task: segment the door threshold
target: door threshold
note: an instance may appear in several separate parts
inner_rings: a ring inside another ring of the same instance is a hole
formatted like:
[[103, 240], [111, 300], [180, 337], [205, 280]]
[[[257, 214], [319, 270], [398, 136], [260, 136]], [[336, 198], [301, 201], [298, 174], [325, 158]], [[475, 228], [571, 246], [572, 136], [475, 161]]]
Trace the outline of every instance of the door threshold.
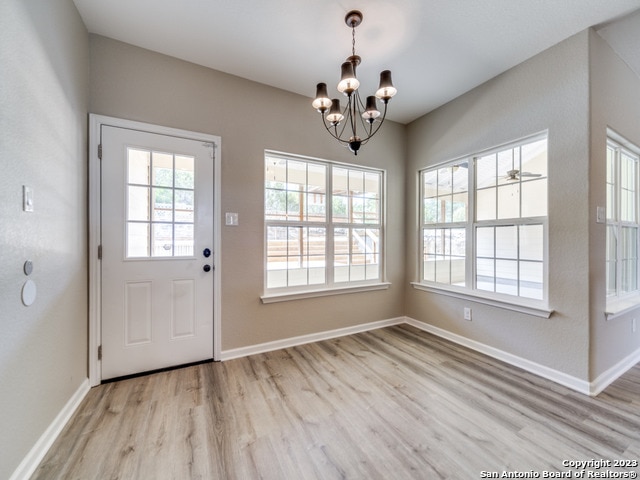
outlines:
[[101, 384], [105, 384], [110, 383], [151, 375], [164, 372], [190, 367], [214, 362], [214, 358], [203, 360], [179, 365], [166, 367], [132, 374], [106, 379], [101, 381]]

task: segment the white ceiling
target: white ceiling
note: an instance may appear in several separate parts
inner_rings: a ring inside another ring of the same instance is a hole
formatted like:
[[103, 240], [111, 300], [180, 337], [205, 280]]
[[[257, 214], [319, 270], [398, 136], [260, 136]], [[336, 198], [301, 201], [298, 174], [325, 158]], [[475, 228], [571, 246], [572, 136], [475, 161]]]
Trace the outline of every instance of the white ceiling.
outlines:
[[611, 22], [640, 9], [639, 0], [180, 0], [74, 0], [88, 31], [309, 97], [314, 97], [316, 82], [327, 82], [331, 97], [338, 81], [340, 64], [351, 54], [351, 31], [344, 23], [345, 12], [357, 8], [364, 13], [363, 24], [356, 29], [356, 51], [363, 59], [357, 73], [364, 96], [375, 93], [380, 70], [391, 69], [398, 94], [391, 100], [389, 118], [402, 123], [407, 123], [570, 36], [592, 26], [602, 26], [601, 34], [640, 76], [640, 13], [622, 21], [623, 28], [610, 28]]

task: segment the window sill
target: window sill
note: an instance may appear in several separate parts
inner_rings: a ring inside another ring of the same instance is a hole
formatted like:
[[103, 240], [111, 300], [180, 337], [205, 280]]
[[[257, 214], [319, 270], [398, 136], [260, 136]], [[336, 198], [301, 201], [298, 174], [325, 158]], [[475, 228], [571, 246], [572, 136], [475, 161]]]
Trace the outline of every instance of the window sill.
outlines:
[[274, 294], [266, 294], [260, 297], [263, 304], [289, 301], [326, 296], [355, 293], [388, 289], [392, 284], [388, 282], [382, 282], [380, 283], [344, 287], [326, 289], [308, 290], [303, 291]]
[[494, 298], [476, 293], [466, 292], [423, 284], [415, 282], [410, 283], [415, 289], [449, 296], [472, 301], [479, 303], [513, 311], [543, 318], [550, 318], [554, 311], [541, 305], [522, 301], [510, 301], [499, 298]]
[[640, 307], [640, 294], [638, 295], [633, 295], [622, 299], [608, 300], [605, 311], [605, 317], [607, 321], [617, 318], [635, 309]]

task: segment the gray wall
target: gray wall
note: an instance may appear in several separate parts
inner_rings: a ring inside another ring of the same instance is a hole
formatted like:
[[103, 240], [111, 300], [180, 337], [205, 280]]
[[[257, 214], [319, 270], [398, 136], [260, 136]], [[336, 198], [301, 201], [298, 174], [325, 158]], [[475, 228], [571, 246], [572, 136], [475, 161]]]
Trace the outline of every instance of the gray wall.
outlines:
[[[606, 172], [605, 168], [606, 148], [606, 129], [609, 127], [637, 146], [640, 146], [640, 79], [622, 60], [597, 33], [590, 32], [591, 128], [590, 156], [591, 160], [590, 191], [590, 247], [592, 348], [591, 363], [591, 378], [596, 378], [640, 348], [640, 322], [634, 335], [632, 328], [632, 318], [640, 319], [640, 313], [636, 310], [609, 321], [605, 320], [604, 312], [606, 304], [605, 265], [605, 224], [595, 224], [595, 216], [596, 206], [606, 206]], [[608, 29], [617, 28], [615, 24]]]
[[[589, 338], [589, 214], [588, 210], [589, 160], [589, 133], [588, 32], [584, 31], [547, 50], [425, 116], [409, 125], [408, 138], [406, 260], [408, 281], [418, 281], [418, 201], [417, 178], [419, 169], [495, 146], [548, 129], [549, 141], [549, 303], [556, 313], [548, 320], [473, 302], [407, 288], [405, 315], [583, 380], [588, 380]], [[473, 322], [463, 321], [463, 309], [466, 305], [473, 308]]]
[[[8, 478], [45, 430], [87, 377], [87, 292], [86, 149], [88, 78], [88, 34], [71, 0], [2, 0], [0, 7], [0, 324], [0, 478]], [[37, 285], [37, 299], [30, 308], [21, 304], [21, 289], [26, 278], [21, 267], [28, 258], [35, 264], [32, 278]], [[33, 213], [22, 212], [22, 185], [34, 188], [35, 209]]]
[[[90, 112], [217, 135], [222, 138], [222, 212], [238, 212], [239, 227], [222, 227], [222, 297], [222, 349], [225, 350], [396, 317], [403, 315], [404, 263], [403, 249], [404, 227], [404, 126], [390, 122], [355, 157], [329, 137], [310, 104], [311, 99], [259, 84], [99, 36], [90, 35]], [[339, 161], [367, 165], [386, 169], [388, 174], [387, 273], [392, 285], [389, 290], [318, 298], [263, 305], [259, 298], [263, 291], [264, 239], [263, 201], [264, 189], [264, 149], [269, 149]], [[316, 86], [309, 85], [311, 96]]]

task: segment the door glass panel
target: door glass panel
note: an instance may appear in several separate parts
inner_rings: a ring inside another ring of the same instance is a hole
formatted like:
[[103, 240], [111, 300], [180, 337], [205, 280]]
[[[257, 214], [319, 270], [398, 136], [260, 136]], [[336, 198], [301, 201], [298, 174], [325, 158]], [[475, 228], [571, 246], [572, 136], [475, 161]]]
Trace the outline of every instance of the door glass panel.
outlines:
[[152, 152], [134, 148], [127, 148], [127, 225], [126, 252], [127, 258], [156, 257], [177, 257], [194, 255], [195, 189], [195, 157], [164, 152]]
[[194, 228], [193, 224], [175, 224], [174, 256], [193, 256], [194, 248]]
[[169, 188], [153, 188], [153, 221], [173, 221], [173, 190]]
[[194, 190], [175, 190], [175, 222], [194, 222]]
[[173, 155], [165, 153], [153, 152], [153, 185], [158, 186], [162, 186], [173, 187]]
[[176, 155], [175, 160], [175, 187], [177, 188], [194, 189], [194, 166], [195, 158], [191, 156], [182, 156]]
[[149, 187], [132, 186], [128, 186], [128, 220], [145, 221], [149, 220]]
[[134, 184], [149, 185], [149, 174], [150, 160], [151, 156], [149, 151], [127, 148], [128, 166], [128, 184]]
[[152, 227], [152, 239], [153, 243], [152, 256], [157, 257], [163, 257], [172, 256], [173, 252], [173, 233], [172, 224], [162, 223], [154, 223]]
[[127, 258], [138, 257], [149, 257], [149, 247], [150, 243], [149, 238], [149, 223], [139, 223], [127, 222]]

